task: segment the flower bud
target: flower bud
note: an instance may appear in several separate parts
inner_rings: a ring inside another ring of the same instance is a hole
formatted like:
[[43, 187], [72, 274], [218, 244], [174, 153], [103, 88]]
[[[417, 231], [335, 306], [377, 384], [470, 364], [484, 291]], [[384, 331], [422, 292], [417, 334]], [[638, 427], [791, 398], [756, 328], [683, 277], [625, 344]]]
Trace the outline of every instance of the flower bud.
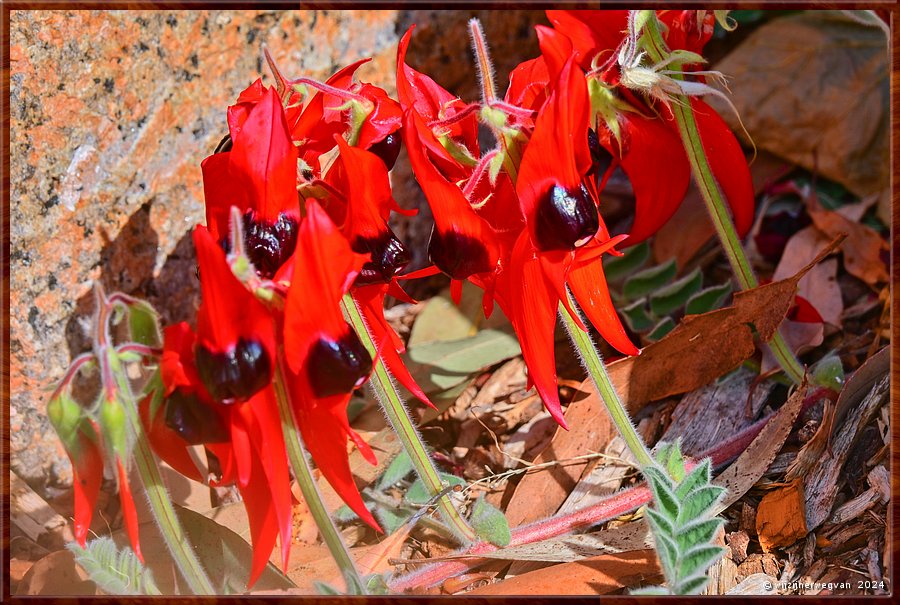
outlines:
[[83, 416], [83, 408], [74, 400], [65, 389], [49, 401], [47, 405], [47, 411], [50, 421], [67, 450], [70, 451], [77, 446], [76, 435]]
[[126, 411], [123, 404], [119, 398], [115, 397], [110, 399], [105, 399], [101, 404], [99, 421], [102, 432], [106, 441], [111, 447], [114, 454], [121, 459], [127, 459], [128, 445], [128, 421]]

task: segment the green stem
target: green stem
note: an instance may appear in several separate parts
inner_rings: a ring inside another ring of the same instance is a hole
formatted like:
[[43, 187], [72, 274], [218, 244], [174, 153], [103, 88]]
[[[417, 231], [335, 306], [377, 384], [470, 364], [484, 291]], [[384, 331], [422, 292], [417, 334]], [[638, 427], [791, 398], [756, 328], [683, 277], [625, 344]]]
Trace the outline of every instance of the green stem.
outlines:
[[[350, 293], [343, 297], [342, 306], [352, 325], [374, 360], [374, 372], [370, 382], [389, 422], [395, 431], [409, 456], [418, 475], [427, 488], [430, 496], [434, 498], [445, 488], [426, 448], [415, 428], [390, 374], [377, 352], [376, 346], [355, 300]], [[463, 543], [472, 542], [477, 536], [456, 508], [449, 496], [446, 494], [437, 499], [437, 505], [443, 517], [456, 537]]]
[[[741, 242], [728, 211], [726, 202], [714, 176], [704, 149], [689, 98], [683, 95], [674, 96], [670, 105], [691, 166], [692, 172], [713, 224], [740, 287], [744, 290], [758, 287], [759, 283], [742, 248]], [[780, 332], [776, 331], [769, 344], [770, 349], [789, 378], [796, 384], [801, 383], [806, 370], [790, 349]], [[668, 55], [668, 50], [662, 37], [654, 10], [653, 15], [647, 20], [644, 31], [647, 42], [646, 49], [651, 60], [658, 63]], [[681, 65], [674, 61], [669, 68], [677, 73]], [[682, 80], [684, 75], [674, 73], [671, 78]]]
[[[131, 431], [135, 439], [133, 452], [137, 470], [148, 497], [150, 511], [181, 575], [194, 595], [216, 595], [214, 588], [187, 539], [164, 484], [156, 460], [142, 426], [136, 408], [132, 405], [124, 405]], [[117, 382], [121, 393], [130, 393], [129, 385], [120, 371], [117, 375]], [[156, 391], [161, 393], [162, 385], [158, 383]], [[153, 380], [159, 380], [158, 372]]]
[[288, 457], [305, 501], [325, 543], [343, 575], [349, 594], [366, 594], [364, 584], [349, 552], [323, 501], [312, 473], [307, 454], [299, 431], [295, 423], [290, 400], [284, 379], [283, 361], [280, 354], [273, 381], [279, 409]]
[[[642, 469], [656, 464], [641, 437], [637, 432], [610, 379], [603, 362], [589, 334], [580, 328], [565, 306], [560, 302], [559, 312], [563, 319], [570, 337], [580, 356], [613, 422], [627, 446], [634, 456]], [[567, 293], [570, 306], [575, 310], [575, 305], [571, 295]]]

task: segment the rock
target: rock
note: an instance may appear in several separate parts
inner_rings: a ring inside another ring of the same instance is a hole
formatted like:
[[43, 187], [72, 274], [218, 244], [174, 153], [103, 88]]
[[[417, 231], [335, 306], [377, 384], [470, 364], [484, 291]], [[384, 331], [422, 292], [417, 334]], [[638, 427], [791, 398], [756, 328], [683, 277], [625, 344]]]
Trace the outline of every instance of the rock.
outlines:
[[[225, 107], [265, 69], [260, 47], [265, 42], [285, 73], [324, 79], [339, 67], [362, 57], [375, 57], [359, 71], [360, 79], [385, 87], [392, 95], [397, 41], [412, 21], [418, 23], [409, 61], [467, 100], [478, 99], [478, 84], [470, 56], [466, 20], [477, 14], [483, 21], [494, 56], [501, 94], [512, 66], [539, 53], [532, 26], [544, 20], [541, 12], [409, 11], [34, 11], [16, 11], [10, 14], [11, 209], [10, 274], [10, 320], [11, 468], [39, 493], [71, 483], [68, 461], [45, 415], [46, 389], [59, 380], [72, 358], [90, 348], [91, 283], [100, 282], [107, 291], [120, 290], [151, 301], [167, 323], [193, 319], [199, 296], [189, 230], [204, 219], [200, 160], [209, 155], [225, 131]], [[426, 207], [416, 219], [396, 218], [395, 230], [414, 250], [416, 265], [423, 266], [431, 219]], [[402, 159], [393, 177], [399, 202], [407, 208], [420, 206], [421, 195]]]

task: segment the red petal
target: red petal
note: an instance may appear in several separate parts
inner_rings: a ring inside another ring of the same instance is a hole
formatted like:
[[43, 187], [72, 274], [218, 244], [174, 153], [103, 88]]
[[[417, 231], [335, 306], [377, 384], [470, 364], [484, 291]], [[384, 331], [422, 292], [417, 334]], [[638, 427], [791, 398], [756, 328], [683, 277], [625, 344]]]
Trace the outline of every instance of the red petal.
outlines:
[[138, 522], [137, 514], [132, 494], [129, 487], [127, 474], [121, 459], [116, 459], [117, 465], [119, 488], [119, 495], [127, 531], [134, 552], [141, 563], [145, 563], [140, 548]]
[[576, 60], [585, 69], [590, 69], [592, 60], [598, 53], [602, 53], [596, 64], [602, 65], [618, 47], [624, 38], [627, 27], [628, 10], [547, 10], [546, 15], [556, 29], [571, 39], [576, 52]]
[[510, 83], [505, 96], [506, 101], [519, 107], [536, 110], [540, 108], [546, 99], [548, 85], [550, 80], [547, 65], [543, 56], [534, 59], [522, 62], [511, 71], [509, 77]]
[[223, 152], [207, 157], [201, 164], [203, 179], [207, 226], [214, 239], [219, 242], [225, 240], [228, 236], [230, 231], [229, 224], [231, 206], [236, 206], [242, 214], [249, 208], [251, 203], [246, 190], [237, 184], [231, 172], [230, 152]]
[[577, 259], [580, 253], [576, 252], [576, 261], [568, 274], [568, 283], [571, 290], [585, 314], [603, 338], [619, 351], [627, 355], [636, 355], [640, 352], [629, 339], [622, 325], [611, 299], [600, 259], [585, 263], [579, 263]]
[[340, 301], [365, 261], [365, 256], [352, 251], [349, 244], [322, 208], [315, 201], [309, 201], [306, 208], [307, 214], [299, 228], [294, 256], [287, 262], [294, 263], [293, 277], [285, 304], [284, 338], [286, 359], [291, 370], [297, 373], [301, 372], [310, 345], [317, 340], [320, 334], [336, 336], [345, 332], [348, 328], [340, 310]]
[[240, 132], [234, 137], [232, 150], [228, 153], [232, 175], [241, 179], [241, 185], [251, 194], [252, 206], [261, 218], [270, 222], [275, 221], [281, 212], [290, 212], [295, 215], [299, 213], [296, 189], [298, 151], [291, 139], [281, 102], [273, 88], [268, 88], [264, 97], [250, 112]]
[[535, 26], [542, 55], [545, 61], [548, 72], [548, 81], [557, 81], [562, 70], [565, 64], [573, 54], [573, 45], [569, 38], [554, 29], [540, 25]]
[[370, 238], [386, 233], [391, 210], [399, 207], [393, 197], [387, 168], [384, 163], [378, 156], [363, 149], [349, 146], [343, 138], [339, 136], [335, 138], [340, 151], [339, 159], [328, 173], [326, 180], [343, 193], [347, 201], [349, 210], [346, 222], [342, 227], [342, 232], [349, 241], [353, 241], [357, 238]]
[[710, 167], [732, 211], [736, 228], [740, 237], [744, 237], [752, 226], [755, 209], [754, 190], [748, 165], [743, 150], [729, 127], [717, 113], [702, 100], [691, 98], [691, 102], [704, 150], [710, 163]]
[[[253, 451], [252, 443], [249, 431], [248, 420], [244, 414], [240, 413], [240, 407], [230, 415], [231, 442], [232, 442], [239, 487], [247, 487], [251, 479], [253, 467], [256, 457]], [[247, 404], [236, 404], [243, 406]]]
[[547, 193], [555, 184], [569, 190], [578, 189], [591, 164], [591, 159], [587, 137], [589, 111], [586, 79], [571, 57], [565, 65], [550, 97], [541, 110], [536, 120], [534, 132], [523, 155], [516, 187], [523, 213], [531, 231], [536, 227], [534, 217]]
[[84, 420], [76, 436], [77, 442], [76, 451], [68, 452], [73, 467], [74, 507], [74, 534], [79, 544], [84, 547], [94, 511], [96, 507], [103, 475], [104, 463], [95, 426], [89, 421]]
[[246, 486], [238, 485], [247, 512], [250, 529], [250, 535], [253, 552], [250, 575], [247, 588], [251, 588], [259, 578], [266, 566], [276, 541], [279, 532], [277, 519], [266, 475], [261, 463], [257, 456], [250, 456], [252, 466]]
[[387, 288], [381, 284], [356, 288], [354, 296], [360, 306], [364, 317], [374, 340], [380, 357], [387, 368], [401, 384], [405, 387], [417, 398], [428, 406], [436, 409], [408, 371], [400, 355], [404, 348], [402, 342], [384, 317], [384, 298]]
[[520, 342], [524, 359], [528, 367], [529, 379], [536, 387], [549, 413], [563, 428], [567, 428], [562, 412], [558, 394], [554, 347], [554, 334], [559, 299], [554, 286], [546, 278], [527, 233], [523, 232], [515, 244], [508, 269], [500, 274], [501, 280], [497, 299], [510, 320]]
[[[621, 161], [621, 166], [631, 181], [636, 200], [635, 217], [626, 245], [635, 245], [657, 232], [673, 215], [684, 199], [691, 177], [691, 170], [680, 138], [672, 125], [667, 125], [660, 119], [649, 119], [630, 113], [622, 116], [620, 123], [623, 135]], [[614, 155], [619, 155], [619, 145], [604, 126], [600, 131], [600, 142]]]
[[[294, 400], [296, 417], [305, 444], [318, 468], [345, 503], [364, 521], [376, 530], [381, 531], [379, 526], [365, 505], [354, 482], [349, 463], [346, 445], [350, 430], [345, 410], [351, 394], [333, 396], [315, 401], [302, 396], [303, 388], [294, 391], [302, 397], [298, 403], [296, 396]], [[292, 377], [294, 383], [299, 383], [302, 377]]]
[[373, 110], [366, 118], [360, 130], [357, 145], [363, 149], [367, 149], [390, 134], [399, 130], [402, 125], [402, 109], [398, 102], [390, 98], [384, 90], [376, 86], [366, 83], [362, 83], [356, 92], [361, 96], [373, 102], [374, 106]]
[[267, 88], [262, 84], [261, 78], [259, 78], [246, 89], [240, 93], [235, 105], [228, 108], [227, 119], [230, 133], [232, 138], [239, 133], [250, 111], [264, 96]]
[[163, 334], [164, 346], [160, 366], [161, 376], [165, 389], [164, 393], [168, 397], [178, 386], [187, 390], [194, 390], [199, 386], [199, 380], [193, 362], [193, 351], [195, 340], [195, 336], [189, 325], [185, 321], [165, 327]]

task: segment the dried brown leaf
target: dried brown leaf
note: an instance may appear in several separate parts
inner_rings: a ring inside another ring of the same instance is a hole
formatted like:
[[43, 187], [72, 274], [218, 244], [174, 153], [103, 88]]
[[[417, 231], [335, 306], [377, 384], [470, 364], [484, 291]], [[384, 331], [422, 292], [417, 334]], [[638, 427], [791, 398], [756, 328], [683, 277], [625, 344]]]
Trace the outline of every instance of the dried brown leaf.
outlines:
[[807, 535], [808, 531], [805, 521], [805, 511], [804, 492], [802, 482], [798, 480], [789, 485], [769, 492], [761, 500], [757, 509], [756, 526], [760, 544], [765, 553], [777, 548], [791, 545]]
[[594, 595], [607, 594], [625, 587], [633, 587], [658, 582], [661, 577], [655, 553], [652, 549], [646, 549], [622, 553], [606, 554], [570, 563], [566, 563], [530, 572], [520, 576], [475, 589], [465, 594], [469, 595]]

